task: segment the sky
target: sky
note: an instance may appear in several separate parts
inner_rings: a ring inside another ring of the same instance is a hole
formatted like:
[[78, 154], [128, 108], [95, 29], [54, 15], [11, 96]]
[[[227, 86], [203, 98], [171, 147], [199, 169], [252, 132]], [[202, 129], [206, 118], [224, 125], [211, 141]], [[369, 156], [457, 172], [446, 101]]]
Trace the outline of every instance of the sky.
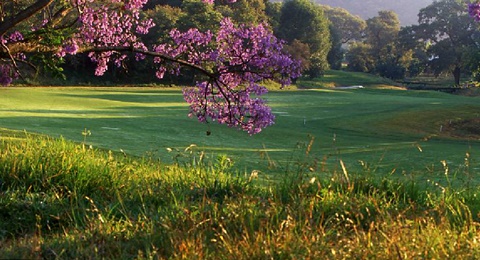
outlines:
[[385, 10], [394, 10], [398, 15], [402, 26], [404, 26], [418, 23], [418, 13], [422, 7], [423, 8], [434, 2], [434, 0], [314, 0], [316, 3], [329, 5], [336, 7], [341, 7], [353, 14], [358, 15], [364, 19], [367, 19], [377, 15], [378, 11]]

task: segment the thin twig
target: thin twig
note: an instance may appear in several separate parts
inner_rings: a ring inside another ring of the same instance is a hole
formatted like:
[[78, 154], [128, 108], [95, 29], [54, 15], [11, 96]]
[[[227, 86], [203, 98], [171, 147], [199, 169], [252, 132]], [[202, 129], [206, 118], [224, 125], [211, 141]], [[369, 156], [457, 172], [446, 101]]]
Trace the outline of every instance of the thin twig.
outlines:
[[8, 55], [11, 62], [16, 72], [22, 80], [26, 80], [25, 79], [21, 73], [19, 68], [18, 67], [14, 57], [13, 56], [10, 51], [10, 50], [6, 44], [2, 41], [0, 41], [1, 43], [1, 45], [5, 50]]

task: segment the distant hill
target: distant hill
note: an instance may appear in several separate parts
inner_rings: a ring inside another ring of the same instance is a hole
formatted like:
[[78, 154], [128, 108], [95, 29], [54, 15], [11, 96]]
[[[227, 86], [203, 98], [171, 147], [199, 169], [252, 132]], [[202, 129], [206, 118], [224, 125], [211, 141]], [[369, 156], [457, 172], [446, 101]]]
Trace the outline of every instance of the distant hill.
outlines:
[[354, 15], [358, 15], [364, 19], [367, 19], [377, 15], [379, 10], [392, 10], [398, 14], [402, 26], [418, 24], [418, 16], [419, 10], [429, 5], [435, 1], [433, 0], [314, 0], [317, 4], [329, 5], [333, 7], [341, 7], [347, 10]]

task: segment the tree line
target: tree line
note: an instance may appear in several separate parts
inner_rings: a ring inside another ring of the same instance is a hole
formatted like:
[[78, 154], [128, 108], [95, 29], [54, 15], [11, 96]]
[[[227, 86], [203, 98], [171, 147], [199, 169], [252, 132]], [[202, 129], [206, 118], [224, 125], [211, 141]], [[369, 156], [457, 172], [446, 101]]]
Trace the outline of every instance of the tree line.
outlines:
[[477, 23], [469, 16], [465, 2], [454, 0], [436, 1], [430, 5], [420, 10], [418, 14], [419, 24], [401, 27], [396, 14], [391, 11], [380, 11], [378, 15], [365, 21], [366, 26], [363, 34], [363, 38], [350, 44], [346, 53], [346, 59], [350, 70], [374, 73], [393, 79], [401, 79], [407, 76], [414, 77], [423, 73], [428, 73], [437, 76], [444, 74], [449, 74], [454, 78], [456, 86], [460, 85], [460, 75], [472, 76], [473, 80], [479, 81], [480, 47], [479, 28]]
[[[418, 76], [425, 73], [436, 76], [449, 75], [453, 77], [456, 86], [460, 85], [460, 77], [464, 75], [469, 76], [475, 81], [480, 81], [480, 33], [478, 24], [469, 16], [468, 9], [465, 2], [457, 0], [445, 0], [435, 1], [418, 12], [418, 25], [401, 26], [398, 16], [394, 11], [379, 11], [377, 15], [371, 18], [364, 20], [342, 8], [325, 5], [317, 5], [306, 1], [296, 0], [289, 0], [281, 4], [275, 4], [286, 8], [277, 8], [284, 17], [292, 17], [289, 22], [278, 22], [275, 31], [277, 35], [287, 40], [290, 50], [297, 55], [308, 52], [308, 48], [316, 37], [324, 37], [329, 34], [329, 44], [322, 44], [327, 60], [318, 68], [346, 69], [352, 71], [372, 73], [395, 80]], [[327, 20], [328, 32], [321, 36], [310, 33], [311, 29], [307, 26], [299, 26], [302, 18], [307, 19], [305, 14], [299, 15], [293, 6], [305, 6], [305, 10], [319, 9], [318, 15]]]
[[[146, 45], [154, 45], [171, 41], [170, 32], [175, 28], [183, 32], [195, 27], [202, 32], [209, 31], [218, 32], [221, 20], [228, 16], [235, 24], [246, 24], [253, 25], [266, 24], [275, 36], [285, 41], [284, 50], [294, 58], [301, 61], [303, 75], [314, 78], [322, 75], [326, 69], [344, 69], [375, 74], [394, 79], [401, 79], [427, 73], [435, 75], [450, 74], [455, 80], [455, 85], [460, 85], [460, 75], [467, 75], [478, 81], [480, 77], [479, 27], [468, 14], [465, 2], [457, 0], [446, 0], [436, 1], [421, 10], [417, 16], [420, 24], [402, 27], [397, 14], [392, 11], [379, 11], [377, 15], [366, 20], [350, 13], [342, 8], [318, 4], [308, 0], [287, 0], [283, 2], [274, 2], [263, 0], [216, 1], [212, 4], [196, 0], [151, 0], [144, 3], [140, 15], [145, 18], [151, 19], [156, 26], [151, 28], [148, 34], [139, 36]], [[17, 64], [25, 71], [31, 71], [23, 79], [35, 77], [68, 79], [69, 83], [78, 84], [95, 81], [94, 75], [95, 65], [86, 53], [57, 58], [51, 49], [57, 48], [67, 39], [71, 29], [68, 25], [68, 15], [58, 20], [54, 20], [55, 16], [62, 12], [61, 1], [44, 0], [40, 1], [19, 0], [0, 3], [0, 17], [9, 17], [36, 2], [53, 2], [37, 16], [30, 17], [28, 23], [19, 24], [14, 30], [30, 30], [28, 26], [42, 23], [42, 19], [49, 18], [49, 23], [60, 23], [62, 27], [44, 27], [29, 34], [29, 41], [22, 40], [23, 48], [31, 48], [17, 53], [27, 53], [33, 62]], [[149, 83], [159, 81], [151, 71], [155, 66], [154, 61], [136, 62], [135, 53], [130, 53], [128, 59], [124, 59], [117, 64], [110, 64], [101, 81], [132, 84], [137, 83]], [[187, 69], [180, 75], [165, 76], [164, 82], [183, 84], [194, 84], [199, 73], [194, 69]], [[2, 59], [9, 59], [10, 54], [1, 50]]]
[[435, 0], [400, 0], [402, 1], [394, 0], [365, 0], [361, 1], [341, 0], [314, 0], [317, 4], [328, 5], [334, 7], [340, 7], [346, 9], [351, 13], [357, 15], [366, 20], [377, 15], [379, 11], [386, 10], [391, 10], [397, 13], [400, 19], [401, 25], [405, 26], [414, 24], [418, 24], [418, 17], [417, 15], [420, 9], [432, 4]]

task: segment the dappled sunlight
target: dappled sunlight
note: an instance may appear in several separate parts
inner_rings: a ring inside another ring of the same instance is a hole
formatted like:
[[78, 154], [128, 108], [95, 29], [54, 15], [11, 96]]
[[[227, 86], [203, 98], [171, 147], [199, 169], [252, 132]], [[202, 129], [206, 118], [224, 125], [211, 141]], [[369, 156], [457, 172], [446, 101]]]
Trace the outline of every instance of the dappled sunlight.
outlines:
[[[197, 148], [200, 150], [211, 151], [232, 152], [230, 151], [239, 152], [286, 152], [293, 151], [293, 148], [291, 149], [268, 148], [262, 148], [258, 149], [252, 148], [232, 147], [217, 147], [205, 146], [201, 146]], [[177, 147], [175, 148], [181, 149], [184, 147]]]
[[390, 85], [377, 85], [373, 86], [374, 89], [378, 89], [393, 90], [406, 90], [408, 89], [402, 86]]
[[333, 93], [345, 93], [349, 94], [354, 93], [354, 92], [346, 90], [336, 89], [334, 88], [336, 87], [331, 87], [333, 88], [314, 89], [309, 89], [304, 91], [308, 91], [318, 92]]
[[402, 150], [406, 148], [415, 148], [415, 146], [416, 142], [391, 142], [387, 143], [379, 143], [370, 145], [352, 146], [340, 146], [336, 147], [341, 153], [341, 155], [345, 155], [359, 153], [365, 153], [382, 151], [389, 151]]
[[26, 139], [21, 137], [6, 136], [0, 135], [1, 140], [6, 141], [22, 141]]
[[[137, 113], [131, 109], [136, 109], [143, 108], [143, 106], [139, 106], [139, 107], [127, 109], [118, 109], [88, 110], [19, 110], [0, 110], [1, 117], [7, 118], [12, 117], [29, 117], [58, 118], [81, 118], [85, 119], [89, 118], [94, 119], [98, 119], [105, 118], [103, 119], [115, 118], [119, 119], [126, 118], [133, 118], [156, 117], [160, 118], [165, 117], [169, 117], [169, 115], [163, 115], [157, 110], [146, 113], [146, 111], [142, 111]], [[165, 110], [174, 111], [179, 110], [177, 108], [165, 105], [156, 108], [167, 108]], [[185, 113], [186, 109], [179, 109]]]
[[[2, 112], [2, 118], [30, 117], [47, 118], [55, 119], [68, 118], [96, 119], [127, 118], [141, 118], [146, 116], [134, 115], [124, 114], [120, 115], [104, 114], [97, 114], [83, 113], [76, 113], [66, 112], [58, 113], [53, 111], [50, 113], [37, 112], [33, 111], [25, 112]], [[162, 116], [157, 116], [160, 117]]]

